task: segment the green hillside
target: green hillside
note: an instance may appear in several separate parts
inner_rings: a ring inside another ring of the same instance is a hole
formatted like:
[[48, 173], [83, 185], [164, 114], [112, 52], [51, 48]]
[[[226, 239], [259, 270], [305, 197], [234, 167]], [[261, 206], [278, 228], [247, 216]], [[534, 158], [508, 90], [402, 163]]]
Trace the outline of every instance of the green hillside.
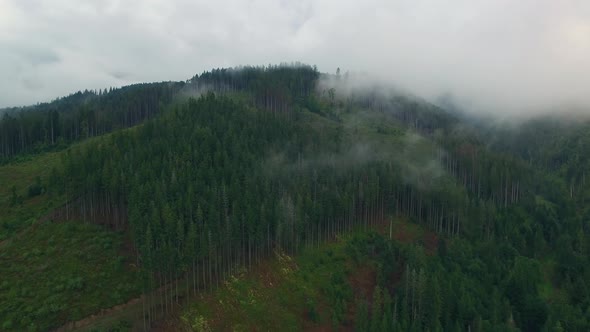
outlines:
[[[543, 132], [533, 120], [520, 131], [475, 123], [420, 99], [384, 89], [355, 87], [354, 77], [320, 74], [313, 66], [280, 66], [212, 70], [184, 82], [133, 86], [113, 91], [76, 95], [4, 116], [0, 128], [18, 125], [34, 133], [44, 127], [45, 135], [1, 134], [0, 199], [0, 273], [0, 322], [4, 331], [40, 330], [77, 326], [83, 329], [237, 330], [482, 331], [585, 331], [590, 329], [590, 223], [588, 206], [586, 122], [564, 129], [556, 125], [534, 147], [526, 148], [525, 133]], [[49, 135], [54, 114], [60, 120], [59, 137]]]

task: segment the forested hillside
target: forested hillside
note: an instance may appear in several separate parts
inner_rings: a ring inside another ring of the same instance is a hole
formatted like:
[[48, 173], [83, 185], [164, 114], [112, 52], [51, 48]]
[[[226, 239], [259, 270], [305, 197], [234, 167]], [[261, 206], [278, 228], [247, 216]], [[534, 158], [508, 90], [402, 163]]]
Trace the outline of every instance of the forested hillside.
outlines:
[[[278, 288], [276, 295], [286, 296], [274, 308], [293, 330], [321, 327], [367, 331], [541, 331], [590, 331], [590, 192], [586, 177], [589, 166], [588, 122], [564, 127], [535, 120], [513, 129], [480, 126], [420, 99], [382, 88], [359, 87], [352, 76], [322, 74], [309, 65], [215, 69], [184, 82], [136, 85], [111, 91], [80, 93], [29, 109], [11, 110], [0, 121], [0, 157], [5, 161], [4, 169], [24, 167], [20, 157], [43, 158], [38, 152], [60, 147], [59, 160], [42, 178], [8, 184], [15, 188], [5, 194], [3, 225], [9, 246], [0, 243], [0, 269], [14, 278], [28, 269], [20, 259], [8, 272], [8, 253], [16, 250], [30, 224], [17, 225], [19, 212], [31, 205], [39, 209], [34, 223], [92, 223], [120, 235], [116, 241], [127, 241], [128, 270], [118, 263], [101, 284], [134, 278], [116, 297], [85, 308], [85, 313], [129, 300], [141, 289], [141, 309], [132, 325], [145, 330], [175, 316], [184, 328], [252, 329], [264, 303], [257, 303], [249, 291], [237, 292], [236, 305], [216, 306], [218, 315], [230, 315], [220, 326], [204, 303], [220, 299], [228, 287], [259, 287], [242, 280], [246, 269], [255, 271], [276, 257], [295, 260], [295, 265], [270, 265], [290, 272], [277, 280], [295, 288], [292, 298]], [[67, 297], [47, 311], [26, 300], [32, 291], [24, 285], [4, 282], [0, 286], [0, 322], [4, 330], [47, 330], [82, 317], [68, 313]], [[82, 279], [72, 281], [71, 296], [78, 298], [90, 295]], [[280, 321], [263, 321], [267, 329], [281, 328]], [[251, 316], [239, 316], [240, 310], [249, 310]], [[407, 228], [422, 236], [409, 237]], [[206, 293], [211, 301], [201, 301]]]
[[0, 161], [24, 152], [41, 151], [57, 146], [64, 145], [82, 139], [104, 134], [117, 129], [133, 126], [157, 114], [163, 106], [171, 102], [173, 95], [182, 87], [182, 83], [167, 83], [138, 84], [116, 89], [78, 92], [66, 97], [60, 98], [50, 103], [45, 103], [30, 107], [7, 109], [0, 120]]

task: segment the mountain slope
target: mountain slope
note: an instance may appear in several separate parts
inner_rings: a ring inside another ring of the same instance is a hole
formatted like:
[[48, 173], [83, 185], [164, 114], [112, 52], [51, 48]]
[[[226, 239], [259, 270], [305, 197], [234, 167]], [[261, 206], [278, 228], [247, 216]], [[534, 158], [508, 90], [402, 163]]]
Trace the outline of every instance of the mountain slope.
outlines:
[[[584, 331], [588, 326], [589, 294], [585, 285], [590, 281], [588, 233], [588, 220], [584, 218], [582, 200], [572, 197], [566, 173], [534, 164], [515, 151], [489, 148], [490, 140], [465, 120], [416, 98], [381, 89], [348, 87], [345, 78], [321, 75], [312, 67], [272, 67], [217, 70], [197, 76], [183, 84], [168, 104], [135, 127], [83, 142], [61, 152], [62, 160], [49, 181], [41, 180], [40, 200], [55, 191], [65, 204], [48, 215], [56, 221], [72, 220], [96, 224], [127, 234], [138, 269], [133, 285], [143, 291], [140, 326], [156, 326], [165, 317], [177, 314], [179, 303], [188, 304], [205, 289], [210, 290], [244, 270], [271, 259], [276, 251], [294, 258], [325, 242], [374, 229], [386, 234], [362, 249], [376, 256], [391, 249], [396, 262], [376, 278], [382, 297], [338, 297], [330, 306], [335, 312], [321, 311], [320, 317], [330, 316], [331, 326], [362, 326], [374, 331], [377, 321], [387, 326], [419, 330], [477, 330], [518, 329], [526, 331], [559, 328]], [[404, 249], [388, 238], [409, 227], [402, 219], [440, 239], [438, 247], [427, 238]], [[44, 326], [55, 326], [73, 318], [63, 306]], [[315, 300], [331, 302], [332, 290], [324, 290]], [[385, 296], [400, 302], [394, 309], [383, 306]], [[361, 254], [346, 250], [344, 261]], [[11, 320], [10, 328], [17, 329], [27, 326]], [[383, 270], [389, 257], [374, 263]], [[302, 301], [282, 303], [301, 309]], [[382, 318], [382, 311], [391, 312], [391, 320]], [[227, 324], [243, 324], [228, 317]], [[328, 274], [341, 268], [329, 265]], [[371, 315], [376, 323], [363, 323]], [[189, 314], [190, 325], [195, 315]]]

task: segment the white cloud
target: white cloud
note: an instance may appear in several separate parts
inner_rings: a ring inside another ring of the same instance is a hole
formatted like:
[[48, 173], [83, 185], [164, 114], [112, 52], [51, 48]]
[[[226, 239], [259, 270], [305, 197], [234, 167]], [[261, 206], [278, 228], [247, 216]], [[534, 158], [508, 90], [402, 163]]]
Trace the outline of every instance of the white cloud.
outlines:
[[36, 0], [0, 0], [0, 107], [45, 101], [83, 88], [99, 88], [142, 81], [182, 80], [213, 67], [300, 61], [318, 65], [319, 70], [333, 72], [338, 66], [345, 70], [369, 72], [393, 82], [419, 95], [431, 98], [449, 92], [471, 108], [498, 112], [528, 112], [557, 105], [590, 106], [590, 95], [586, 91], [590, 83], [590, 3], [584, 0], [459, 0], [451, 1], [425, 0], [311, 1], [231, 0], [209, 1], [172, 0], [58, 0], [49, 2]]

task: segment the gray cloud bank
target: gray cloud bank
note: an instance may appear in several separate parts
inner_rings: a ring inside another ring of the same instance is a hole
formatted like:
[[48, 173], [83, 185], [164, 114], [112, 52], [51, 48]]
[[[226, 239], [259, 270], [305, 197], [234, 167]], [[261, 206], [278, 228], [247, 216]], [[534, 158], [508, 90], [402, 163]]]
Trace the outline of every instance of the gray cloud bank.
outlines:
[[290, 1], [253, 0], [249, 1], [228, 0], [212, 1], [174, 0], [54, 0], [0, 0], [0, 107], [21, 105], [45, 101], [85, 88], [101, 88], [146, 81], [183, 80], [210, 68], [250, 64], [254, 65], [295, 61], [317, 64], [321, 71], [335, 72], [336, 68], [367, 73], [429, 99], [452, 95], [463, 108], [501, 114], [517, 113], [521, 114], [568, 109], [589, 110], [590, 104], [590, 2], [583, 0], [459, 0], [449, 1], [427, 0], [374, 0], [360, 1], [312, 0]]

